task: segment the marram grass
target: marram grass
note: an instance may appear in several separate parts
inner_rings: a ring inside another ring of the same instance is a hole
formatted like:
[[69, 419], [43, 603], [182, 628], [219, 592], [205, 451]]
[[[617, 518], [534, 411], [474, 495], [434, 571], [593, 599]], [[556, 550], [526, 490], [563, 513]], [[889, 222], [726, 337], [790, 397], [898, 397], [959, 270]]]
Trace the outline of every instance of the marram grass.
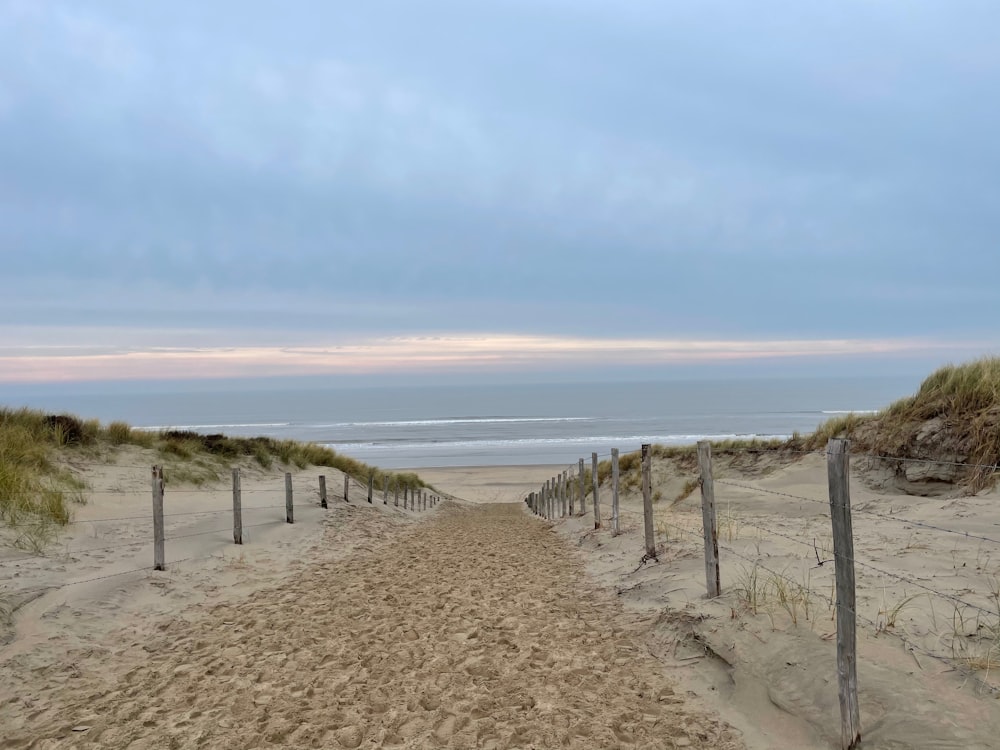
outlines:
[[428, 486], [416, 474], [383, 471], [319, 445], [264, 437], [240, 438], [183, 431], [152, 431], [137, 429], [119, 420], [104, 426], [97, 420], [84, 420], [72, 415], [50, 415], [38, 410], [0, 408], [0, 523], [24, 529], [38, 529], [32, 538], [46, 538], [48, 528], [68, 523], [72, 502], [83, 502], [82, 482], [58, 463], [71, 451], [89, 457], [100, 457], [125, 445], [154, 450], [165, 467], [165, 478], [168, 483], [202, 484], [222, 478], [229, 463], [250, 459], [266, 470], [278, 465], [289, 467], [327, 466], [340, 470], [365, 484], [370, 476], [378, 488], [388, 481], [390, 488], [415, 489]]

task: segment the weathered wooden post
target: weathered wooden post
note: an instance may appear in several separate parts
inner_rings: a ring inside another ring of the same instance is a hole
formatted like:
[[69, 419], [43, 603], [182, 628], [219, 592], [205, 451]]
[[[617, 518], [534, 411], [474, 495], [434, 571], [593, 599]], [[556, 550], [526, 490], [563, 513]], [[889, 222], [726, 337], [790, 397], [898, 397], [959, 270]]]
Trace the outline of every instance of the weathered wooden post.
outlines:
[[716, 510], [715, 503], [711, 445], [709, 441], [698, 441], [697, 450], [701, 479], [701, 489], [707, 597], [714, 598], [720, 595], [721, 591]]
[[560, 482], [562, 498], [562, 514], [564, 517], [569, 515], [569, 510], [568, 505], [570, 490], [568, 480], [568, 473], [565, 469], [560, 476]]
[[290, 524], [294, 523], [293, 502], [292, 475], [286, 471], [285, 476], [285, 494], [286, 516], [286, 523]]
[[599, 530], [601, 526], [598, 468], [598, 453], [592, 452], [592, 484], [593, 490], [594, 528]]
[[641, 463], [642, 485], [646, 558], [657, 559], [653, 519], [653, 512], [651, 486], [651, 467], [650, 444], [643, 444], [641, 448]]
[[164, 485], [162, 467], [155, 464], [152, 468], [152, 495], [153, 517], [154, 547], [154, 570], [160, 571], [165, 570], [164, 528], [163, 513]]
[[585, 483], [584, 468], [584, 459], [580, 458], [578, 463], [579, 477], [580, 513], [583, 516], [586, 512]]
[[861, 745], [861, 729], [858, 696], [856, 642], [856, 601], [853, 536], [849, 484], [849, 440], [833, 438], [829, 440], [827, 449], [830, 510], [832, 519], [836, 582], [837, 655], [839, 696], [842, 723], [841, 732], [841, 747], [845, 750], [853, 750]]
[[383, 476], [383, 504], [387, 506], [389, 483], [389, 478], [387, 474]]
[[397, 507], [399, 506], [399, 487], [398, 482], [395, 487], [394, 498], [394, 506]]
[[619, 497], [619, 451], [616, 447], [611, 450], [612, 488], [612, 533], [616, 536], [620, 534]]
[[367, 501], [370, 505], [372, 502], [373, 492], [374, 478], [374, 474], [370, 472], [368, 479], [367, 497]]
[[403, 503], [404, 511], [409, 508], [408, 502], [409, 504], [409, 497], [408, 488], [404, 486], [403, 493]]
[[320, 499], [321, 507], [325, 509], [328, 508], [327, 494], [326, 483], [326, 477], [320, 474], [319, 479], [319, 483]]
[[350, 477], [347, 473], [344, 476], [344, 501], [349, 503], [349, 489]]
[[576, 485], [572, 478], [568, 470], [563, 473], [567, 478], [568, 502], [568, 512], [570, 517], [574, 516], [574, 512], [576, 489]]
[[232, 468], [232, 475], [233, 511], [233, 535], [235, 544], [242, 545], [242, 521], [241, 498], [241, 477], [239, 468]]

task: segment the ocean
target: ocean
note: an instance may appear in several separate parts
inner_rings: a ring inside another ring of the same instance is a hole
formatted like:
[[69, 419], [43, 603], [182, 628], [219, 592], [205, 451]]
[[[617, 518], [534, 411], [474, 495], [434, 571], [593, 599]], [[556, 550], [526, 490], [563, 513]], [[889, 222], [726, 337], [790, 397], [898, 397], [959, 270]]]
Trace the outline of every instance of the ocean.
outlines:
[[164, 388], [146, 393], [72, 393], [72, 385], [63, 392], [1, 400], [8, 406], [28, 406], [110, 420], [124, 420], [137, 427], [182, 429], [239, 436], [263, 435], [321, 443], [347, 455], [385, 468], [572, 463], [594, 451], [605, 455], [615, 446], [624, 452], [637, 450], [642, 443], [689, 444], [704, 439], [785, 437], [814, 430], [820, 423], [840, 413], [873, 411], [915, 391], [920, 381], [901, 377], [746, 379], [626, 383], [434, 386], [347, 388], [298, 387], [254, 390], [170, 391]]

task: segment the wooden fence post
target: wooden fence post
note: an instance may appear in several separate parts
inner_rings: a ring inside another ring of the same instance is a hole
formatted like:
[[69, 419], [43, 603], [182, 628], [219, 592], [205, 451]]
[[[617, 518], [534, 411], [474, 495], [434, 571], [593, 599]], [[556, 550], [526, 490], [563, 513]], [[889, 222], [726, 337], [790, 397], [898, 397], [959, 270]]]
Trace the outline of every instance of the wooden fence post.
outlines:
[[646, 557], [652, 559], [657, 559], [653, 519], [653, 511], [651, 491], [651, 467], [650, 444], [643, 444], [641, 448], [641, 465], [645, 539]]
[[574, 514], [576, 487], [568, 470], [563, 472], [566, 478], [568, 499], [568, 513], [571, 518]]
[[233, 535], [235, 544], [242, 545], [242, 520], [241, 497], [241, 477], [239, 468], [232, 468], [232, 475], [233, 511]]
[[409, 496], [408, 487], [404, 487], [403, 492], [403, 506], [405, 510], [409, 508]]
[[374, 478], [374, 474], [369, 474], [368, 480], [367, 497], [367, 501], [370, 505], [372, 503], [373, 493]]
[[394, 506], [397, 507], [399, 506], [399, 486], [398, 483], [395, 487], [394, 498]]
[[152, 470], [152, 494], [153, 516], [154, 548], [154, 570], [162, 571], [165, 569], [164, 528], [163, 514], [164, 484], [162, 466], [153, 465]]
[[860, 747], [861, 739], [860, 715], [858, 697], [856, 642], [856, 600], [853, 537], [849, 484], [849, 440], [833, 438], [829, 440], [827, 449], [830, 510], [832, 522], [836, 580], [836, 600], [838, 684], [842, 723], [841, 730], [841, 748], [849, 750]]
[[619, 499], [619, 451], [616, 447], [611, 450], [612, 476], [612, 534], [616, 536], [620, 534]]
[[594, 528], [600, 530], [601, 526], [598, 469], [598, 453], [592, 452], [592, 482], [593, 490]]
[[292, 474], [285, 472], [286, 522], [290, 524], [294, 523], [293, 502]]
[[578, 463], [579, 477], [580, 513], [583, 516], [586, 512], [585, 483], [584, 476], [584, 459], [580, 458]]
[[383, 480], [383, 504], [387, 505], [388, 494], [389, 480], [388, 475], [384, 475]]
[[568, 479], [568, 472], [564, 470], [561, 475], [562, 505], [562, 515], [566, 516], [570, 515], [568, 506], [570, 491]]
[[719, 560], [717, 520], [715, 502], [711, 444], [707, 441], [698, 441], [697, 450], [701, 479], [701, 490], [707, 597], [712, 598], [719, 596], [721, 591]]
[[319, 475], [319, 483], [320, 499], [321, 507], [325, 509], [328, 508], [327, 494], [326, 483], [326, 477], [323, 475]]
[[350, 477], [347, 473], [344, 476], [344, 501], [349, 503], [349, 489]]

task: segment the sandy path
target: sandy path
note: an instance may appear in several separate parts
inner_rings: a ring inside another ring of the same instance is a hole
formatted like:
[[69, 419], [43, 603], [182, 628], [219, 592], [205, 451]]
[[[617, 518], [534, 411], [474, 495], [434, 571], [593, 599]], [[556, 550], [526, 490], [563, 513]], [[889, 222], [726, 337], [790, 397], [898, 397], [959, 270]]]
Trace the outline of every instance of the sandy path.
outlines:
[[82, 684], [67, 687], [58, 716], [32, 723], [32, 735], [0, 741], [0, 747], [60, 747], [93, 746], [123, 748], [386, 747], [537, 748], [558, 747], [739, 748], [743, 744], [728, 726], [691, 708], [664, 677], [662, 667], [641, 647], [641, 625], [632, 623], [609, 594], [588, 584], [576, 550], [516, 504], [469, 508], [448, 503], [428, 522], [388, 529], [385, 539], [336, 560], [307, 565], [285, 585], [257, 592], [244, 600], [216, 605], [197, 618], [165, 621], [156, 640], [146, 645], [147, 661], [119, 671], [105, 686]]

